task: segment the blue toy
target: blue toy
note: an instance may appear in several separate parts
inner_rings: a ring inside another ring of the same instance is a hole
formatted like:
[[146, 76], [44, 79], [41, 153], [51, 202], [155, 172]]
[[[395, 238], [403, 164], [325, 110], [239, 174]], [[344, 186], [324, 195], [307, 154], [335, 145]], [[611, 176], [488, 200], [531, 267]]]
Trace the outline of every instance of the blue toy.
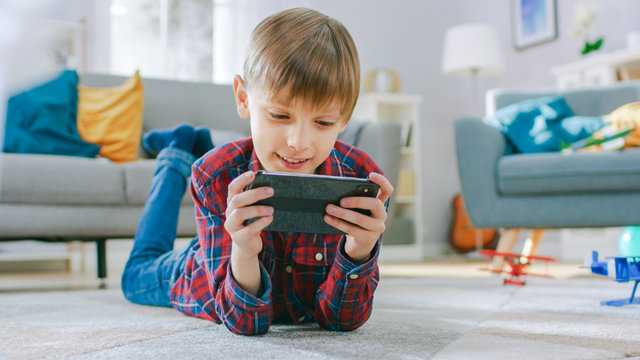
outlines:
[[600, 275], [613, 277], [615, 281], [622, 282], [635, 281], [630, 299], [622, 299], [605, 301], [601, 301], [601, 305], [616, 306], [622, 306], [632, 304], [640, 304], [640, 298], [635, 299], [636, 290], [640, 281], [640, 256], [620, 257], [607, 257], [608, 261], [598, 261], [598, 252], [593, 250], [591, 262], [587, 258], [585, 262], [585, 267], [590, 268], [592, 273]]
[[640, 226], [627, 226], [621, 234], [618, 243], [618, 247], [620, 255], [624, 257], [640, 256]]

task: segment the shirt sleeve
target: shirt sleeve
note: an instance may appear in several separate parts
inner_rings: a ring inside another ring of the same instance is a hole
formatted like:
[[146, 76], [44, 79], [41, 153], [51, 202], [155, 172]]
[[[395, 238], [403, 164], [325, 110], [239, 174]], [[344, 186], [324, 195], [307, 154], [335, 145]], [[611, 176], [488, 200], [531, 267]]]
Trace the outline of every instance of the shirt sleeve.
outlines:
[[194, 169], [191, 190], [195, 205], [196, 220], [199, 245], [204, 256], [203, 262], [204, 266], [192, 272], [192, 283], [200, 285], [195, 287], [196, 291], [191, 294], [202, 307], [205, 312], [218, 319], [233, 333], [245, 335], [250, 335], [266, 333], [271, 325], [273, 317], [273, 312], [271, 300], [271, 283], [270, 278], [264, 266], [260, 264], [261, 279], [264, 291], [260, 296], [255, 296], [249, 293], [237, 284], [231, 273], [230, 260], [232, 239], [224, 227], [227, 189], [218, 178], [208, 182], [202, 183], [197, 169]]
[[342, 236], [334, 263], [327, 279], [319, 288], [317, 294], [317, 303], [315, 317], [320, 326], [326, 329], [340, 331], [352, 331], [363, 325], [372, 314], [373, 295], [379, 281], [379, 274], [377, 262], [380, 248], [381, 237], [373, 248], [369, 260], [359, 265], [354, 264], [347, 256], [344, 247], [346, 237]]

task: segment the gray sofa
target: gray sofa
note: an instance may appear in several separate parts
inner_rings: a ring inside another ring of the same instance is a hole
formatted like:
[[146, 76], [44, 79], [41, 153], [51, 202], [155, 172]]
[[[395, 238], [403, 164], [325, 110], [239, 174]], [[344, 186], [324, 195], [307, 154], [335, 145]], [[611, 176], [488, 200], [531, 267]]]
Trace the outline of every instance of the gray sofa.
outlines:
[[[455, 134], [460, 181], [467, 210], [473, 224], [479, 227], [504, 228], [549, 228], [604, 227], [640, 225], [640, 148], [616, 152], [578, 153], [567, 154], [555, 153], [505, 155], [506, 140], [502, 133], [476, 118], [463, 118], [455, 120]], [[496, 109], [527, 99], [558, 94], [563, 95], [571, 109], [578, 115], [593, 116], [605, 115], [620, 106], [630, 102], [640, 101], [640, 81], [607, 86], [583, 88], [562, 91], [554, 90], [492, 90], [487, 95], [487, 109], [489, 114]]]
[[[47, 241], [96, 241], [98, 245], [98, 277], [106, 277], [105, 244], [107, 239], [133, 238], [150, 186], [156, 162], [152, 158], [118, 165], [102, 158], [86, 158], [50, 155], [0, 153], [0, 241], [32, 239]], [[143, 79], [145, 94], [143, 133], [155, 128], [167, 128], [184, 122], [211, 128], [215, 140], [229, 138], [230, 132], [249, 136], [249, 120], [239, 118], [236, 113], [232, 86], [154, 79]], [[387, 174], [392, 183], [396, 184], [400, 154], [400, 126], [392, 123], [354, 122], [344, 132], [350, 136], [346, 139], [369, 154]], [[187, 191], [182, 203], [178, 228], [179, 237], [196, 236], [193, 203]], [[85, 74], [80, 76], [80, 83], [89, 86], [114, 86], [123, 82], [125, 77], [110, 75]], [[140, 154], [147, 157], [141, 148]], [[359, 125], [357, 129], [350, 127]]]

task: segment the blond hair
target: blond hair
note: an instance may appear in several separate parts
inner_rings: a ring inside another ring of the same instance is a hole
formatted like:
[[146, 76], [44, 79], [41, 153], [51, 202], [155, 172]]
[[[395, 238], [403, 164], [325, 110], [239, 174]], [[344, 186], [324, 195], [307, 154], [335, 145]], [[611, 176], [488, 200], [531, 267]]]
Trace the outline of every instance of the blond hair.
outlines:
[[290, 91], [288, 101], [298, 98], [311, 103], [316, 108], [327, 105], [334, 101], [339, 101], [341, 114], [348, 120], [351, 116], [359, 94], [360, 74], [358, 54], [352, 38], [344, 26], [336, 20], [314, 10], [303, 8], [294, 8], [277, 13], [263, 20], [252, 32], [244, 65], [244, 79], [248, 89], [258, 85], [275, 96], [281, 89], [288, 87]]

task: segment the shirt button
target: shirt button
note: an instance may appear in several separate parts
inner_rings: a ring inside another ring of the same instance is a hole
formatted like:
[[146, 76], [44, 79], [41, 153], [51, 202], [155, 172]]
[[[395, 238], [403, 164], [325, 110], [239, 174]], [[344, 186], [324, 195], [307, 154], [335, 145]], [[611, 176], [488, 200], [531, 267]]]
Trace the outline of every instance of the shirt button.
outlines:
[[315, 258], [317, 261], [321, 261], [323, 258], [323, 254], [321, 253], [316, 253]]
[[292, 273], [292, 266], [288, 265], [285, 267], [285, 271], [288, 273]]
[[298, 322], [300, 323], [304, 322], [305, 318], [306, 317], [302, 316], [298, 318]]
[[350, 274], [349, 277], [351, 279], [358, 279], [359, 275], [357, 274]]

